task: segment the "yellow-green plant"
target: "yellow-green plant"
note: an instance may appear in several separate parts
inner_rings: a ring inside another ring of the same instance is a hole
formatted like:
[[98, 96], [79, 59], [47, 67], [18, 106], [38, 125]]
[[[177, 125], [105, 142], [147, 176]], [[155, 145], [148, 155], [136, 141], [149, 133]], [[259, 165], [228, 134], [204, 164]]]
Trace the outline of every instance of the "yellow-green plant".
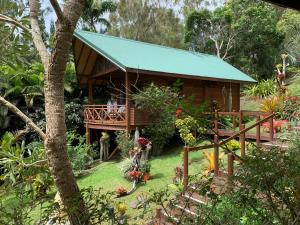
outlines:
[[232, 140], [228, 142], [224, 145], [224, 148], [229, 151], [234, 151], [240, 148], [240, 143], [236, 140]]
[[266, 113], [281, 112], [283, 108], [283, 97], [279, 96], [275, 96], [267, 98], [261, 103], [260, 108], [261, 111]]
[[[206, 149], [203, 153], [208, 162], [207, 168], [204, 173], [206, 175], [208, 175], [215, 170], [214, 154], [214, 152], [208, 152]], [[219, 159], [221, 159], [224, 155], [224, 153], [222, 153], [219, 155]]]
[[196, 130], [197, 130], [197, 124], [198, 126], [197, 120], [190, 116], [185, 117], [187, 118], [181, 119], [177, 119], [175, 125], [176, 123], [176, 128], [179, 129], [180, 136], [185, 143], [187, 145], [192, 146], [196, 144], [197, 140], [195, 136], [194, 136], [192, 132]]

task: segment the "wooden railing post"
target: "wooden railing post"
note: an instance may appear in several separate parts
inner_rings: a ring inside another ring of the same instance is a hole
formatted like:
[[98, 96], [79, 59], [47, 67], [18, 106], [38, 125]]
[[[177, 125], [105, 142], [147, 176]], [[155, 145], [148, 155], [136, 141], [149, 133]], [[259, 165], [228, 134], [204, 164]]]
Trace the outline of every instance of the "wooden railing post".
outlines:
[[235, 131], [236, 125], [236, 121], [235, 110], [233, 110], [232, 119], [233, 128]]
[[184, 148], [183, 161], [183, 182], [184, 188], [187, 188], [188, 184], [188, 159], [189, 149], [186, 145]]
[[243, 112], [241, 109], [239, 112], [239, 127], [241, 131], [241, 127], [243, 122]]
[[90, 129], [87, 123], [86, 126], [86, 144], [89, 145], [90, 145]]
[[[241, 157], [244, 157], [245, 155], [245, 133], [241, 133], [239, 138], [240, 140], [241, 155]], [[241, 124], [241, 130], [244, 130], [245, 129], [245, 125], [243, 124]]]
[[215, 133], [218, 134], [218, 113], [219, 112], [215, 111], [215, 115], [214, 126]]
[[269, 132], [270, 136], [270, 139], [269, 137], [270, 141], [273, 141], [274, 137], [274, 130], [273, 119], [273, 115], [269, 120], [270, 127], [269, 130], [270, 134]]
[[218, 135], [214, 135], [214, 175], [217, 176], [219, 175], [219, 139]]
[[[260, 128], [261, 124], [258, 124], [256, 127], [256, 144], [258, 148], [260, 145]], [[257, 116], [256, 118], [256, 122], [259, 122], [260, 120], [260, 116]]]
[[228, 176], [232, 176], [233, 175], [234, 165], [234, 158], [233, 154], [229, 152], [228, 155], [228, 166], [227, 170]]

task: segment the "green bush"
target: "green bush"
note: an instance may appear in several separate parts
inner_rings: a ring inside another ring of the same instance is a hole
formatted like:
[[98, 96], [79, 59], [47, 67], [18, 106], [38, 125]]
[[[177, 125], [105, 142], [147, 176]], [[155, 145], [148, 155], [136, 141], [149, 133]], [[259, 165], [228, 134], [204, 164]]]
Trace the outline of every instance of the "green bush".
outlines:
[[243, 94], [248, 97], [255, 97], [264, 98], [275, 94], [276, 92], [276, 84], [274, 79], [266, 79], [268, 80], [263, 80], [257, 84], [247, 86], [243, 91]]
[[91, 146], [86, 144], [85, 141], [85, 137], [75, 133], [76, 132], [69, 132], [67, 133], [68, 153], [69, 157], [72, 164], [73, 170], [75, 174], [76, 174], [82, 170], [86, 169], [87, 165], [93, 160], [93, 156], [91, 152]]
[[117, 131], [116, 134], [116, 142], [118, 146], [121, 151], [122, 157], [127, 158], [129, 155], [129, 151], [133, 149], [134, 147], [134, 140], [127, 135], [126, 131]]
[[133, 95], [133, 98], [137, 107], [145, 110], [152, 120], [151, 124], [147, 125], [144, 130], [146, 136], [148, 136], [152, 142], [153, 151], [151, 152], [155, 155], [160, 154], [163, 148], [168, 142], [170, 138], [174, 136], [175, 132], [176, 107], [179, 99], [179, 95], [172, 88], [163, 86], [156, 86], [153, 83], [146, 87], [138, 93]]

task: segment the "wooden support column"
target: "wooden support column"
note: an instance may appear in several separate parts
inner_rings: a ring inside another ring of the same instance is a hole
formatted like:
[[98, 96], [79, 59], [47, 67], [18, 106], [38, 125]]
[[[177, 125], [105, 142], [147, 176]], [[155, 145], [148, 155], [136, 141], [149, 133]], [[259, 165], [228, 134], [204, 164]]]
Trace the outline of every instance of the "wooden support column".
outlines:
[[[241, 157], [244, 157], [245, 155], [245, 146], [246, 148], [245, 141], [245, 133], [241, 133], [239, 139], [240, 137], [240, 143], [241, 153]], [[244, 130], [245, 129], [245, 125], [243, 123], [241, 126], [241, 130]]]
[[229, 152], [228, 155], [228, 168], [227, 170], [228, 176], [232, 176], [233, 175], [234, 165], [234, 158], [233, 154]]
[[219, 175], [219, 145], [218, 141], [219, 143], [219, 139], [218, 135], [214, 135], [214, 175], [217, 176]]
[[88, 83], [88, 104], [91, 105], [93, 104], [93, 87], [92, 80], [89, 80]]
[[90, 137], [91, 139], [90, 134], [90, 127], [89, 129], [88, 124], [86, 124], [86, 144], [89, 145], [90, 145], [91, 141], [90, 143]]
[[236, 125], [236, 119], [235, 110], [233, 110], [232, 119], [233, 128], [235, 131]]
[[241, 127], [243, 122], [243, 113], [241, 109], [239, 112], [239, 127], [241, 131]]
[[218, 112], [216, 110], [215, 112], [215, 116], [214, 125], [214, 129], [217, 136], [218, 134], [218, 118], [219, 120], [218, 116]]
[[126, 101], [126, 130], [127, 134], [131, 133], [130, 132], [130, 80], [129, 75], [126, 71], [125, 73], [125, 85]]
[[[260, 145], [260, 135], [261, 137], [260, 132], [260, 125], [259, 123], [256, 127], [256, 144], [258, 148]], [[259, 122], [260, 120], [260, 116], [257, 116], [256, 118], [256, 122]]]
[[274, 137], [274, 128], [273, 119], [273, 115], [269, 120], [270, 128], [269, 129], [270, 139], [269, 137], [270, 141], [273, 141]]
[[188, 159], [189, 149], [186, 145], [184, 148], [183, 161], [183, 182], [184, 188], [187, 188], [188, 184]]

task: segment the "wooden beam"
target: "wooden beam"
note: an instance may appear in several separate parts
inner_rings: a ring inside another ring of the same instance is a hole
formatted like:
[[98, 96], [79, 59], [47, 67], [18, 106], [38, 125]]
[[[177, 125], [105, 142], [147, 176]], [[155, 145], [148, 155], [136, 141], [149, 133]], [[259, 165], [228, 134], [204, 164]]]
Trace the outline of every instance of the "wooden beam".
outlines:
[[96, 78], [107, 74], [110, 73], [114, 72], [119, 70], [119, 68], [115, 67], [113, 68], [111, 68], [105, 71], [100, 72], [92, 76], [92, 78]]
[[125, 76], [125, 85], [126, 101], [126, 130], [129, 135], [130, 132], [130, 98], [129, 94], [130, 90], [130, 78], [128, 73], [126, 71]]

